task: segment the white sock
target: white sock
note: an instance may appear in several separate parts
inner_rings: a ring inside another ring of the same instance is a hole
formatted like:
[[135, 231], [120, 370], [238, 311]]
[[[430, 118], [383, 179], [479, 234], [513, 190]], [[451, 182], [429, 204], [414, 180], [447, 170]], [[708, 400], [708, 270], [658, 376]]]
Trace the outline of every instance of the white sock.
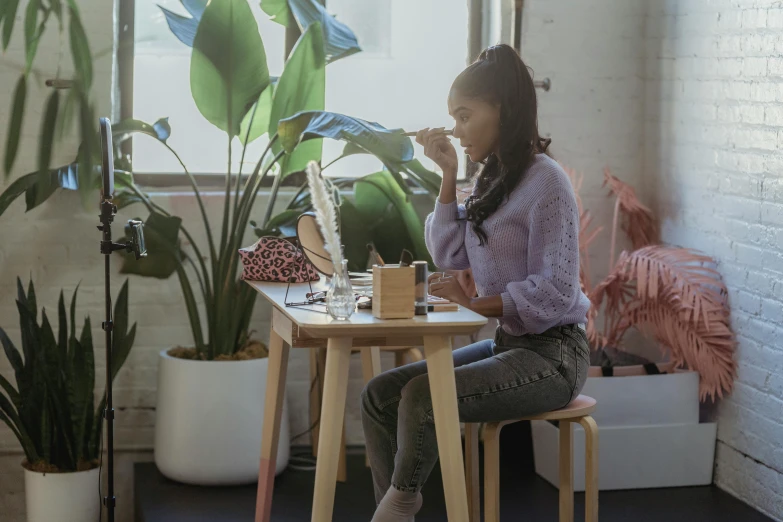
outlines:
[[422, 496], [420, 492], [403, 492], [398, 490], [392, 486], [387, 491], [383, 498], [377, 507], [371, 522], [414, 522], [414, 515], [418, 512], [421, 507], [423, 500]]

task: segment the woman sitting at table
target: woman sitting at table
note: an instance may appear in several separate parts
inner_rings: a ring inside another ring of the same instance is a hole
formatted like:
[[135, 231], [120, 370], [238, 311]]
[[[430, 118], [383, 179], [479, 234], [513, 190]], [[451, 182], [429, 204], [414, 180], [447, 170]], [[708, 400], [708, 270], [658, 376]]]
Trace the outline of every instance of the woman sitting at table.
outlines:
[[[541, 139], [538, 132], [536, 95], [531, 74], [514, 49], [504, 44], [488, 48], [456, 78], [448, 96], [448, 109], [455, 122], [453, 133], [472, 161], [484, 163], [465, 206], [456, 201], [457, 152], [442, 129], [424, 129], [418, 133], [416, 140], [443, 171], [443, 181], [433, 214], [426, 219], [426, 243], [435, 263], [441, 268], [455, 270], [472, 269], [479, 297], [467, 297], [454, 276], [431, 279], [430, 292], [500, 322], [494, 338], [453, 351], [459, 415], [461, 422], [495, 422], [563, 408], [579, 394], [587, 378], [589, 351], [584, 325], [590, 302], [580, 288], [578, 239], [579, 219], [574, 191], [564, 170], [545, 153], [550, 140]], [[377, 504], [373, 522], [410, 522], [422, 505], [421, 489], [439, 458], [426, 360], [387, 371], [371, 380], [361, 394], [362, 418]]]

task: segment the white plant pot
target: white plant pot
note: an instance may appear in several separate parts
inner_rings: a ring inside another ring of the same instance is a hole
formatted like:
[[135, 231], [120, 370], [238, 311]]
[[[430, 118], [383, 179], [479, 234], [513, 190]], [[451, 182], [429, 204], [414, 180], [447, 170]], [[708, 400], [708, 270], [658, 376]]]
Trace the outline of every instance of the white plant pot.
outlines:
[[100, 519], [101, 499], [99, 495], [99, 468], [86, 471], [63, 473], [43, 473], [31, 471], [24, 468], [27, 522], [96, 522]]
[[[202, 361], [186, 360], [169, 356], [165, 350], [160, 353], [159, 364], [154, 451], [156, 465], [164, 476], [175, 481], [197, 485], [237, 485], [257, 482], [260, 462], [260, 453], [268, 364], [268, 358], [239, 361]], [[290, 452], [289, 420], [287, 402], [284, 398], [276, 465], [276, 475], [287, 466]]]

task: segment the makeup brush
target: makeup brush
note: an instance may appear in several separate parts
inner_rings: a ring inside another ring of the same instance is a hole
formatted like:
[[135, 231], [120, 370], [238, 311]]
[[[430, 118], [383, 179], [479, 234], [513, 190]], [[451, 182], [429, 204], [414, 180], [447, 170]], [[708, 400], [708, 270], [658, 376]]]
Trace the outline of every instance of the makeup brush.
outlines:
[[[449, 129], [441, 131], [441, 133], [448, 136], [452, 136], [453, 135], [453, 131], [452, 129]], [[418, 131], [414, 131], [410, 132], [404, 132], [404, 136], [414, 137], [417, 135]]]

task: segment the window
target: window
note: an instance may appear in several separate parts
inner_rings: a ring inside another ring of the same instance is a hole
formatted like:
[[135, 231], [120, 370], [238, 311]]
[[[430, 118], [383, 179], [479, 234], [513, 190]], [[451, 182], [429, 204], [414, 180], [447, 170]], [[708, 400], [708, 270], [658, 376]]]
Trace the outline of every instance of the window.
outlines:
[[[450, 126], [454, 123], [447, 111], [446, 99], [452, 80], [465, 66], [467, 59], [468, 3], [449, 0], [431, 0], [421, 3], [410, 0], [327, 0], [326, 8], [354, 31], [364, 51], [327, 66], [326, 109], [377, 122], [386, 127], [414, 130], [427, 126]], [[168, 116], [172, 131], [169, 143], [192, 173], [221, 174], [226, 171], [227, 155], [225, 134], [214, 127], [201, 116], [190, 95], [189, 72], [191, 49], [180, 42], [170, 31], [158, 4], [176, 13], [189, 16], [179, 0], [161, 0], [154, 2], [138, 0], [135, 4], [134, 23], [133, 116], [149, 123]], [[173, 156], [151, 138], [140, 136], [133, 141], [134, 170], [139, 173], [182, 173], [182, 168]], [[256, 1], [250, 1], [264, 44], [271, 75], [280, 75], [284, 62], [285, 28], [269, 20]], [[358, 155], [339, 161], [326, 172], [339, 176], [360, 176], [383, 168], [373, 156]], [[249, 146], [243, 172], [250, 172], [269, 138], [264, 136]], [[345, 143], [324, 140], [323, 164], [340, 155]], [[232, 157], [232, 172], [238, 169], [241, 149], [236, 139]], [[435, 168], [434, 163], [424, 157], [422, 148], [416, 145], [416, 156], [429, 168]]]

